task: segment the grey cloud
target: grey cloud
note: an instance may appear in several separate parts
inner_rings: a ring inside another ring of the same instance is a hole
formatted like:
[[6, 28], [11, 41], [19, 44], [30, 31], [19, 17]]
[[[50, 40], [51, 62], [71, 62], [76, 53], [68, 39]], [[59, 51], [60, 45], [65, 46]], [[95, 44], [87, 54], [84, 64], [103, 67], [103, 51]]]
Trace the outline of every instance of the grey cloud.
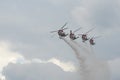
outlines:
[[4, 69], [3, 73], [6, 77], [7, 80], [55, 80], [53, 79], [57, 80], [55, 79], [60, 80], [67, 80], [65, 79], [70, 80], [79, 80], [79, 75], [78, 73], [70, 72], [65, 72], [63, 71], [58, 67], [53, 64], [47, 63], [49, 64], [42, 64], [33, 63], [29, 64], [10, 64], [5, 68]]
[[[119, 48], [118, 48], [120, 44], [119, 43], [120, 38], [118, 37], [120, 33], [120, 27], [119, 29], [120, 22], [119, 24], [120, 18], [120, 13], [119, 8], [120, 10], [120, 5], [118, 4], [120, 4], [118, 0], [82, 0], [80, 5], [75, 7], [75, 8], [72, 13], [73, 17], [77, 22], [83, 26], [83, 27], [87, 25], [89, 27], [94, 26], [96, 27], [96, 31], [97, 32], [93, 31], [94, 36], [98, 35], [102, 35], [102, 37], [98, 39], [95, 40], [96, 44], [94, 49], [97, 53], [98, 57], [110, 59], [110, 58], [114, 58], [118, 56], [120, 56], [119, 53], [120, 52]], [[92, 33], [88, 34], [91, 35], [91, 34]]]
[[[94, 0], [90, 1], [88, 0], [84, 0], [80, 3], [82, 4], [76, 8], [80, 7], [78, 8], [80, 9], [75, 12], [78, 13], [78, 18], [80, 15], [80, 19], [77, 19], [82, 22], [79, 23], [83, 24], [82, 21], [84, 20], [85, 20], [84, 25], [86, 24], [95, 25], [98, 27], [100, 28], [98, 29], [105, 28], [103, 29], [116, 28], [114, 27], [118, 28], [120, 24], [119, 23], [120, 17], [119, 12], [120, 14], [119, 8], [120, 10], [119, 1], [117, 0], [112, 1], [114, 0]], [[86, 11], [86, 13], [83, 13], [82, 9], [79, 8], [84, 8]], [[81, 15], [82, 12], [84, 15]], [[87, 14], [89, 15], [86, 15]], [[85, 17], [82, 17], [83, 16]]]
[[120, 78], [119, 73], [120, 75], [120, 68], [119, 70], [120, 65], [119, 61], [120, 63], [120, 58], [118, 56], [118, 58], [110, 60], [109, 63], [110, 68], [111, 72], [111, 76], [112, 80], [119, 80]]
[[[16, 0], [18, 1], [14, 0], [10, 1], [8, 0], [4, 0], [6, 1], [0, 1], [1, 6], [0, 17], [0, 32], [1, 32], [0, 36], [0, 40], [6, 40], [10, 42], [16, 47], [14, 50], [18, 51], [26, 57], [29, 58], [40, 57], [38, 58], [45, 57], [51, 57], [59, 55], [59, 56], [63, 56], [67, 55], [64, 53], [70, 53], [69, 48], [68, 51], [64, 51], [58, 52], [59, 48], [62, 50], [61, 45], [63, 46], [61, 41], [57, 47], [56, 43], [58, 43], [58, 40], [58, 36], [56, 35], [57, 40], [54, 39], [54, 40], [49, 36], [52, 34], [48, 33], [53, 30], [57, 29], [69, 19], [68, 17], [70, 16], [69, 13], [71, 9], [77, 2], [77, 0], [75, 1], [65, 1], [66, 3], [62, 5], [56, 5], [52, 4], [49, 0], [44, 1], [42, 0]], [[55, 53], [59, 53], [57, 55]], [[71, 5], [72, 2], [72, 7]], [[72, 59], [72, 54], [71, 57]]]
[[120, 7], [117, 0], [113, 1], [114, 0], [107, 0], [105, 1], [97, 1], [99, 2], [97, 6], [93, 6], [92, 8], [93, 14], [92, 12], [93, 16], [92, 14], [93, 19], [91, 20], [94, 20], [94, 23], [101, 26], [102, 27], [106, 28], [107, 27], [118, 27], [120, 24], [119, 23], [120, 17], [119, 12], [120, 14], [120, 11], [116, 10], [120, 8]]
[[[66, 46], [63, 41], [59, 39], [57, 35], [53, 38], [50, 37], [51, 34], [48, 32], [57, 29], [61, 26], [64, 22], [69, 21], [74, 24], [77, 21], [72, 20], [70, 12], [71, 12], [71, 10], [78, 6], [88, 8], [89, 12], [90, 10], [90, 18], [89, 20], [93, 26], [94, 23], [97, 27], [97, 28], [103, 31], [107, 30], [105, 29], [113, 28], [120, 25], [119, 21], [120, 19], [119, 10], [120, 8], [118, 0], [83, 0], [81, 1], [77, 0], [70, 0], [65, 2], [65, 4], [56, 5], [51, 2], [50, 1], [50, 0], [12, 0], [1, 0], [0, 3], [0, 40], [5, 40], [9, 41], [16, 47], [12, 50], [14, 50], [20, 53], [27, 58], [36, 58], [47, 59], [53, 57], [58, 57], [59, 59], [68, 60], [72, 60], [76, 62], [77, 62], [74, 54], [71, 53], [73, 53], [71, 49]], [[112, 31], [112, 33], [116, 33], [111, 37], [106, 37], [103, 39], [98, 39], [96, 40], [95, 51], [98, 52], [97, 54], [99, 57], [107, 59], [114, 58], [119, 55], [120, 50], [119, 49], [119, 44], [120, 38], [118, 37], [119, 35], [120, 34], [115, 32], [117, 31]], [[12, 69], [14, 74], [18, 72], [14, 72], [13, 66], [15, 66], [16, 71], [21, 67], [18, 66], [24, 66], [24, 65], [9, 65], [6, 69], [5, 68], [6, 72], [4, 71], [7, 76], [7, 72], [11, 75]], [[16, 77], [13, 75], [12, 74], [13, 78], [9, 76], [8, 77], [8, 79], [12, 80]], [[23, 68], [23, 73], [21, 72], [21, 75], [24, 74], [24, 71], [26, 69], [27, 69], [26, 66], [24, 70]], [[34, 68], [33, 64], [29, 65]], [[87, 1], [83, 3], [82, 5], [82, 1], [85, 1]], [[29, 68], [30, 71], [33, 68]], [[19, 73], [18, 75], [15, 75], [19, 77]], [[85, 17], [81, 18], [83, 20], [84, 18]], [[40, 69], [40, 70], [44, 72], [44, 71]], [[27, 74], [26, 70], [25, 74]], [[72, 28], [74, 29], [73, 25]], [[80, 15], [79, 12], [78, 15]], [[86, 21], [85, 24], [87, 24]], [[8, 70], [9, 67], [9, 71], [7, 71]], [[17, 80], [19, 79], [14, 79]]]

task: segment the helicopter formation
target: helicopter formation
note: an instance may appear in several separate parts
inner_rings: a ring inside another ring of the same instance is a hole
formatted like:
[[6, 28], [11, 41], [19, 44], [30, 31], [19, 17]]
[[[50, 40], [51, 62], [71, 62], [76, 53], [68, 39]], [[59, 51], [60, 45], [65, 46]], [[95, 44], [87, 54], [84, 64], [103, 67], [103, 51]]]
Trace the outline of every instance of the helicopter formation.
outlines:
[[50, 33], [52, 33], [57, 32], [60, 38], [63, 37], [65, 37], [69, 35], [69, 37], [72, 41], [73, 40], [77, 39], [81, 37], [83, 43], [84, 42], [89, 41], [90, 45], [95, 45], [94, 39], [99, 37], [100, 36], [89, 38], [87, 37], [89, 36], [87, 36], [89, 32], [90, 32], [95, 28], [93, 28], [82, 34], [75, 35], [75, 32], [79, 31], [81, 28], [81, 27], [77, 29], [74, 31], [70, 30], [70, 34], [65, 33], [64, 29], [65, 30], [69, 28], [64, 27], [68, 24], [66, 22], [61, 28], [55, 31], [51, 31]]

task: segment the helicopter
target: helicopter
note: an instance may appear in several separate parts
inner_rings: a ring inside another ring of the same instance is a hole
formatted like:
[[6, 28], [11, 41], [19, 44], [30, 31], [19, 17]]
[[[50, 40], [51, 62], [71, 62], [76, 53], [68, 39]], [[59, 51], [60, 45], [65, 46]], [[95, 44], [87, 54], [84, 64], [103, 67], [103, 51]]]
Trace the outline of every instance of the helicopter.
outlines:
[[89, 43], [92, 45], [95, 45], [94, 39], [102, 37], [100, 36], [95, 36], [97, 37], [93, 37], [89, 39]]
[[82, 27], [79, 28], [74, 31], [70, 30], [70, 34], [69, 35], [70, 39], [74, 40], [80, 37], [78, 36], [76, 36], [75, 33], [76, 32], [80, 30], [81, 28]]
[[86, 32], [87, 33], [79, 34], [77, 35], [81, 35], [82, 41], [84, 42], [90, 39], [87, 37], [88, 33], [92, 31], [94, 28], [91, 29]]
[[61, 37], [66, 37], [68, 34], [65, 33], [64, 30], [69, 29], [64, 27], [68, 24], [66, 22], [61, 28], [55, 31], [51, 31], [50, 33], [52, 33], [57, 32], [60, 38]]
[[92, 37], [91, 39], [90, 37], [89, 42], [91, 45], [95, 45], [94, 39]]

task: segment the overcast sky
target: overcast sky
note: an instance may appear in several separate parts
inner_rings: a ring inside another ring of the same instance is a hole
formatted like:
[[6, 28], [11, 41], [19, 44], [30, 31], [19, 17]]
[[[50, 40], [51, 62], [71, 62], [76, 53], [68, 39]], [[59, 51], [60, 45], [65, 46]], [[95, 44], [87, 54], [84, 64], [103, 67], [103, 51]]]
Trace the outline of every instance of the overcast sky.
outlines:
[[[120, 78], [120, 48], [120, 36], [120, 1], [118, 0], [0, 0], [0, 67], [1, 77], [6, 77], [6, 80], [57, 80], [55, 79], [62, 80], [79, 80], [79, 74], [76, 70], [71, 72], [69, 68], [68, 70], [62, 68], [61, 64], [59, 66], [53, 61], [49, 63], [49, 61], [53, 58], [54, 58], [60, 62], [60, 63], [64, 62], [64, 64], [68, 65], [67, 63], [69, 62], [76, 67], [78, 66], [78, 63], [74, 54], [70, 47], [63, 42], [65, 41], [60, 40], [57, 34], [52, 38], [50, 37], [54, 34], [50, 34], [50, 31], [57, 30], [66, 22], [68, 22], [68, 23], [67, 27], [74, 30], [82, 26], [82, 30], [81, 30], [77, 33], [81, 33], [85, 32], [94, 27], [97, 27], [91, 32], [90, 32], [89, 36], [97, 36], [101, 35], [102, 37], [95, 40], [97, 45], [93, 46], [93, 47], [97, 57], [102, 60], [108, 61], [110, 65], [110, 69], [112, 73], [112, 80], [119, 80]], [[46, 60], [48, 63], [43, 63], [27, 62], [22, 64], [21, 61], [28, 60], [26, 61], [33, 60], [33, 59]], [[66, 30], [67, 34], [70, 30]], [[76, 41], [81, 41], [81, 38]], [[64, 66], [67, 67], [69, 66]], [[53, 74], [50, 73], [52, 72]]]

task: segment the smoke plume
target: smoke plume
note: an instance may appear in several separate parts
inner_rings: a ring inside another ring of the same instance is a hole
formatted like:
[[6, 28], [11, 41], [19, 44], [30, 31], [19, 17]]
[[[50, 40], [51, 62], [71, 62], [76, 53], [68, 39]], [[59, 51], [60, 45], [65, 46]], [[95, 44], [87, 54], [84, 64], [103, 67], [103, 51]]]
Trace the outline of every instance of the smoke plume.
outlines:
[[109, 77], [109, 69], [107, 65], [109, 64], [107, 62], [98, 60], [95, 55], [91, 46], [92, 45], [90, 45], [87, 43], [82, 43], [78, 44], [78, 43], [72, 40], [67, 40], [66, 38], [62, 38], [72, 49], [74, 51], [77, 58], [79, 62], [80, 66], [80, 70], [81, 80], [110, 80]]

